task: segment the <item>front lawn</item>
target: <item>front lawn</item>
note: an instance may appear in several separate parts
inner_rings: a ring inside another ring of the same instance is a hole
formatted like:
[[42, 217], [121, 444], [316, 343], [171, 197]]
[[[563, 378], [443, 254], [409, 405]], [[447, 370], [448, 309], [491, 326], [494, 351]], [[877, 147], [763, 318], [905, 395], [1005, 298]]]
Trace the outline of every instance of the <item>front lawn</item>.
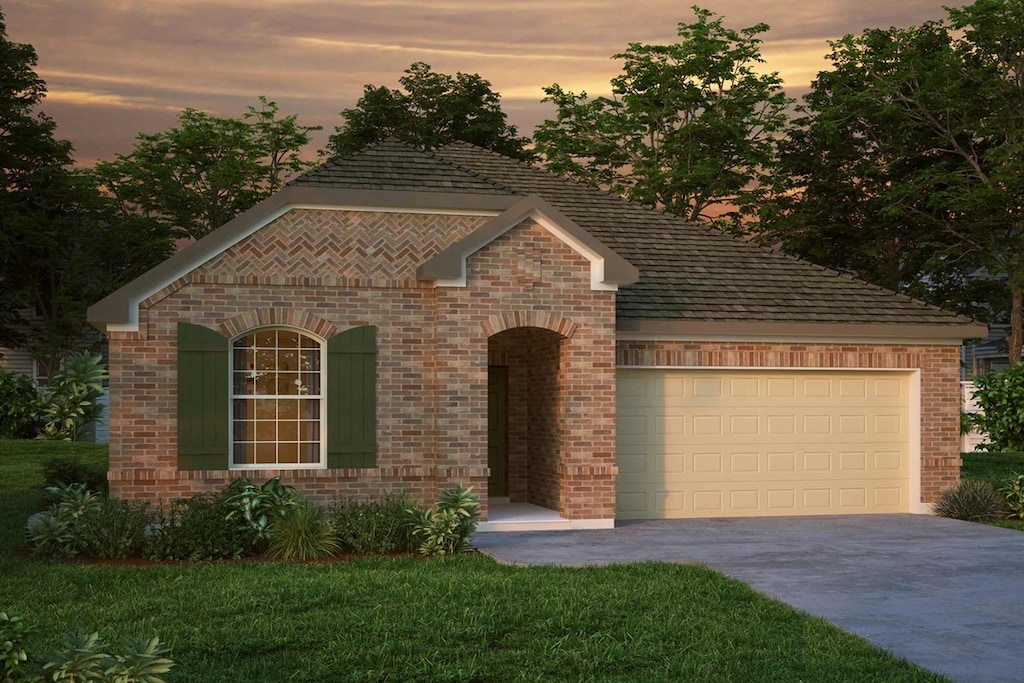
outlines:
[[979, 453], [970, 452], [961, 454], [963, 464], [961, 470], [961, 476], [966, 479], [983, 479], [991, 481], [996, 484], [1001, 484], [1010, 479], [1016, 473], [1024, 473], [1024, 453], [1016, 452], [1007, 452]]
[[[0, 609], [25, 614], [38, 630], [37, 648], [49, 649], [67, 629], [97, 631], [116, 643], [132, 635], [158, 635], [172, 646], [177, 667], [167, 681], [573, 681], [842, 681], [941, 681], [945, 679], [892, 657], [853, 636], [750, 591], [745, 585], [699, 566], [647, 563], [596, 568], [518, 568], [499, 565], [484, 556], [468, 555], [441, 561], [415, 558], [374, 559], [306, 565], [252, 562], [135, 567], [29, 562], [12, 556], [26, 518], [41, 498], [33, 489], [40, 481], [36, 463], [48, 445], [0, 442], [0, 517], [8, 522], [0, 552]], [[58, 443], [65, 452], [83, 447]]]

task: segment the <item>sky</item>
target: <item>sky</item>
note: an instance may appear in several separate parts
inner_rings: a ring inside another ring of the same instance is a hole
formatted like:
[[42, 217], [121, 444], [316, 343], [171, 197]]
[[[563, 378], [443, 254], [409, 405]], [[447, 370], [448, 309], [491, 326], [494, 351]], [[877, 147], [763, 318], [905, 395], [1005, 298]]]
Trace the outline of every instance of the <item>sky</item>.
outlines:
[[[677, 24], [694, 21], [689, 3], [665, 0], [239, 0], [0, 0], [10, 41], [33, 44], [38, 55], [37, 73], [48, 83], [48, 95], [41, 108], [57, 122], [57, 135], [74, 142], [76, 161], [82, 166], [130, 152], [136, 135], [170, 129], [183, 108], [192, 107], [219, 116], [240, 117], [262, 94], [278, 103], [283, 114], [298, 114], [300, 124], [325, 126], [306, 155], [313, 155], [342, 120], [338, 112], [355, 104], [367, 83], [398, 88], [398, 79], [413, 62], [424, 61], [439, 73], [479, 73], [502, 97], [502, 108], [522, 135], [531, 135], [535, 126], [554, 112], [550, 104], [542, 104], [542, 87], [556, 83], [569, 90], [608, 95], [610, 79], [619, 74], [622, 64], [610, 58], [633, 42], [660, 44], [675, 43]], [[700, 5], [725, 18], [725, 25], [736, 30], [764, 22], [771, 27], [762, 37], [766, 71], [779, 71], [791, 95], [804, 93], [817, 72], [827, 67], [828, 41], [869, 28], [914, 25], [946, 16], [942, 6], [951, 0], [704, 0]]]

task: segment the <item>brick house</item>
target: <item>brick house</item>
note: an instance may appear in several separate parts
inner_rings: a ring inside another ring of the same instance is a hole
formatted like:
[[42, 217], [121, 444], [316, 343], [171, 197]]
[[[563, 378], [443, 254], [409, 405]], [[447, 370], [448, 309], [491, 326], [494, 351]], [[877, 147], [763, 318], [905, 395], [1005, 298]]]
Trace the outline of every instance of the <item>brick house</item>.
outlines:
[[554, 528], [599, 528], [624, 518], [918, 511], [959, 478], [959, 350], [962, 339], [984, 336], [984, 326], [829, 270], [789, 258], [461, 142], [427, 153], [390, 139], [305, 173], [278, 193], [92, 307], [88, 316], [109, 338], [111, 367], [110, 486], [115, 497], [160, 500], [218, 488], [237, 475], [259, 481], [278, 475], [318, 502], [403, 489], [426, 502], [455, 481], [474, 486], [495, 529], [509, 510], [544, 512]]

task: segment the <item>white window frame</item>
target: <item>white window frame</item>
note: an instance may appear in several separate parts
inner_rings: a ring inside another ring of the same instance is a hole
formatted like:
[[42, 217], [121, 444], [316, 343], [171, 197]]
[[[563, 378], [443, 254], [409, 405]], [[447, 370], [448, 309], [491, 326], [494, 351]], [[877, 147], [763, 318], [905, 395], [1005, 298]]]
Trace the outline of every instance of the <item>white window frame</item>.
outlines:
[[[286, 325], [268, 325], [246, 330], [231, 338], [229, 344], [229, 352], [230, 356], [228, 365], [229, 379], [229, 469], [241, 471], [318, 469], [327, 469], [327, 444], [326, 409], [328, 389], [327, 384], [327, 340], [300, 328]], [[273, 399], [296, 399], [302, 396], [275, 394], [271, 395], [235, 394], [235, 344], [238, 339], [270, 330], [295, 332], [318, 343], [320, 355], [319, 362], [320, 385], [319, 404], [319, 463], [246, 463], [236, 464], [235, 459], [235, 425], [234, 404], [236, 399], [248, 400]]]

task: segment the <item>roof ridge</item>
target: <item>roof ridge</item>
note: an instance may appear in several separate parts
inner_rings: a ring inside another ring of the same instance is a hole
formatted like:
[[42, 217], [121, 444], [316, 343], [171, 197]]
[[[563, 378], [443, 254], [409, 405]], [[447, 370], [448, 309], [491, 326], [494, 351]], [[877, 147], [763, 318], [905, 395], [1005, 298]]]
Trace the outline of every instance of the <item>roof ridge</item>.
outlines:
[[486, 151], [491, 151], [481, 147], [460, 141], [455, 141], [440, 148], [436, 148], [431, 150], [425, 150], [426, 153], [448, 165], [462, 173], [469, 175], [474, 178], [477, 178], [491, 185], [497, 189], [516, 195], [525, 196], [523, 193], [503, 183], [469, 167], [451, 160], [441, 155], [440, 150], [453, 144], [460, 143]]

